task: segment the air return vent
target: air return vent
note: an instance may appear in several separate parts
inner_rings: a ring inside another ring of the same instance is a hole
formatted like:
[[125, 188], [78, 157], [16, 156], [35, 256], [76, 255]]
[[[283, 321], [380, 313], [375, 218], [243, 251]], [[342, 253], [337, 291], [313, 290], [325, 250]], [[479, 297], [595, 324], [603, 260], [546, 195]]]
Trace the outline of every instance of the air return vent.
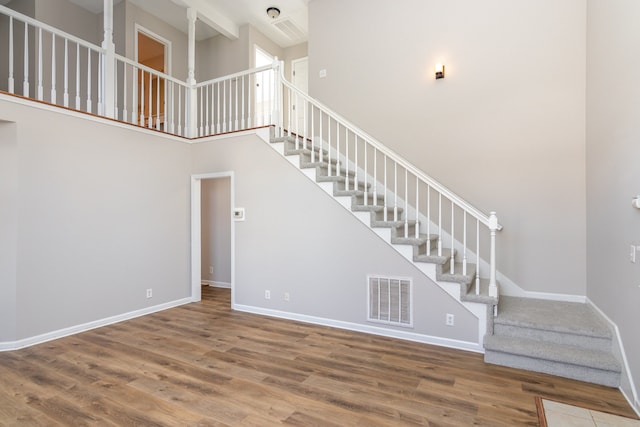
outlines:
[[305, 33], [299, 27], [295, 22], [287, 18], [283, 18], [273, 23], [278, 29], [284, 33], [287, 37], [293, 41], [301, 40], [305, 38]]
[[412, 280], [405, 278], [397, 278], [377, 276], [368, 276], [368, 321], [409, 327], [413, 327], [412, 286]]

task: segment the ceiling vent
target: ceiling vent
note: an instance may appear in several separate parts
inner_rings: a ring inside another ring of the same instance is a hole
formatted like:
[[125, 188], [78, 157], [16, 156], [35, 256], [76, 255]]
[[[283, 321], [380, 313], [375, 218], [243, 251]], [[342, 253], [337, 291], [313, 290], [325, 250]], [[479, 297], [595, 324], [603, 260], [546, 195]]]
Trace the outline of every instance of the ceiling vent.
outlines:
[[296, 41], [304, 39], [306, 35], [304, 31], [293, 21], [289, 18], [285, 17], [273, 22], [274, 27], [275, 26], [291, 40]]

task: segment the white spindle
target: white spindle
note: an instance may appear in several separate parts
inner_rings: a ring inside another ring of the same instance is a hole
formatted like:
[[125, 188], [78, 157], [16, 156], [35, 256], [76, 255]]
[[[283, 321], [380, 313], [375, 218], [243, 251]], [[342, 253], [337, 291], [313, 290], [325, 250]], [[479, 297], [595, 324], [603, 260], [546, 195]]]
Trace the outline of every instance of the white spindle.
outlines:
[[209, 84], [201, 89], [201, 94], [203, 89], [205, 92], [205, 110], [204, 114], [206, 118], [206, 122], [205, 131], [207, 135], [209, 135], [211, 130], [209, 120]]
[[76, 90], [75, 97], [75, 108], [80, 111], [81, 108], [80, 84], [81, 79], [80, 76], [80, 45], [76, 43], [76, 59], [75, 90]]
[[181, 113], [182, 115], [182, 95], [181, 97], [182, 91], [180, 85], [178, 88], [178, 110], [177, 121], [178, 119], [177, 128], [177, 134], [179, 135], [183, 135], [182, 128]]
[[159, 74], [157, 77], [156, 75], [156, 117], [155, 124], [156, 130], [160, 130], [161, 109], [160, 108], [160, 88], [161, 82]]
[[163, 121], [162, 125], [163, 127], [163, 131], [167, 132], [169, 131], [168, 114], [168, 107], [167, 103], [171, 96], [171, 94], [168, 90], [168, 80], [165, 78], [163, 78], [164, 93], [163, 102], [163, 106], [162, 110], [163, 116]]
[[216, 132], [214, 133], [220, 133], [221, 131], [221, 115], [220, 94], [220, 82], [217, 82], [216, 85], [217, 89], [216, 90], [216, 109], [217, 117], [216, 128]]
[[462, 274], [465, 275], [467, 274], [467, 212], [463, 210], [463, 249], [462, 270]]
[[387, 162], [388, 164], [386, 153], [383, 158], [384, 162], [384, 201], [383, 218], [384, 222], [387, 222], [388, 218], [388, 187], [388, 183], [387, 174], [388, 176], [387, 167]]
[[140, 120], [139, 122], [140, 126], [145, 126], [145, 89], [144, 91], [145, 86], [144, 81], [145, 83], [145, 71], [141, 69], [140, 72]]
[[409, 226], [408, 222], [409, 218], [408, 211], [408, 170], [405, 168], [404, 186], [405, 190], [405, 198], [404, 196], [405, 202], [404, 211], [405, 215], [404, 234], [404, 238], [408, 238], [409, 234]]
[[234, 130], [238, 130], [239, 126], [238, 115], [238, 107], [239, 103], [238, 98], [238, 83], [239, 79], [235, 77], [234, 81], [235, 85], [235, 102], [234, 100], [235, 107], [234, 128]]
[[303, 102], [303, 136], [302, 134], [303, 140], [302, 139], [303, 144], [303, 148], [307, 150], [307, 139], [308, 135], [307, 128], [308, 125], [307, 120], [307, 103], [305, 99]]
[[450, 262], [450, 273], [454, 275], [455, 259], [455, 225], [454, 215], [455, 213], [455, 206], [453, 201], [451, 201], [451, 239]]
[[43, 68], [42, 37], [42, 28], [38, 28], [38, 56], [37, 61], [38, 65], [37, 74], [37, 99], [41, 101], [43, 100]]
[[206, 89], [206, 87], [201, 87], [197, 89], [197, 92], [200, 100], [199, 113], [199, 123], [200, 123], [198, 135], [203, 137], [205, 131], [204, 124], [204, 95], [203, 93]]
[[373, 186], [373, 206], [377, 206], [378, 185], [377, 168], [377, 151], [378, 151], [376, 147], [374, 147], [373, 162], [374, 167]]
[[14, 94], [14, 50], [13, 44], [14, 46], [13, 37], [13, 18], [11, 15], [9, 18], [9, 58], [8, 85], [8, 89], [9, 93]]
[[153, 119], [154, 115], [153, 106], [153, 73], [149, 71], [148, 90], [148, 105], [147, 124], [148, 129], [153, 127]]
[[223, 132], [227, 132], [227, 111], [226, 90], [226, 81], [223, 81], [223, 122], [222, 126], [223, 128]]
[[64, 82], [63, 105], [67, 108], [69, 105], [69, 99], [68, 76], [69, 61], [68, 54], [68, 39], [65, 38], [64, 43]]
[[431, 256], [431, 188], [427, 183], [427, 189], [426, 187], [427, 195], [427, 213], [426, 217], [427, 229], [427, 235], [429, 240], [427, 243], [427, 256]]
[[354, 190], [357, 190], [358, 184], [358, 137], [356, 133], [354, 133], [354, 163], [353, 161], [354, 166], [354, 170], [353, 187]]
[[442, 257], [442, 193], [439, 193], [438, 208], [438, 256]]
[[132, 122], [134, 125], [138, 125], [138, 114], [137, 114], [139, 106], [138, 97], [138, 89], [139, 85], [138, 81], [138, 73], [137, 69], [133, 66], [131, 66], [132, 77], [132, 81], [131, 88], [132, 86], [131, 108], [131, 112]]
[[348, 129], [349, 128], [345, 127], [345, 190], [349, 191], [349, 183], [350, 179], [349, 172], [349, 142]]
[[[245, 108], [245, 75], [243, 75], [242, 78], [242, 83], [241, 100], [242, 104], [241, 113], [242, 111], [241, 120], [241, 126], [244, 130], [245, 128], [245, 115], [246, 117]], [[289, 119], [290, 121], [290, 116]]]
[[394, 218], [393, 220], [394, 222], [398, 221], [398, 200], [397, 181], [398, 178], [397, 173], [397, 163], [398, 162], [394, 161]]
[[24, 68], [23, 72], [24, 76], [23, 85], [23, 96], [28, 97], [30, 96], [29, 79], [28, 71], [29, 69], [29, 64], [28, 57], [29, 59], [28, 38], [28, 25], [25, 21], [24, 28], [24, 55], [23, 59], [24, 63]]
[[253, 115], [255, 112], [252, 113], [252, 105], [255, 109], [255, 105], [254, 98], [256, 97], [254, 84], [251, 81], [256, 82], [256, 78], [255, 73], [249, 77], [248, 88], [248, 106], [247, 104], [248, 114], [247, 112], [248, 122], [247, 127], [249, 128], [253, 127], [254, 122]]
[[88, 47], [87, 50], [87, 93], [86, 108], [87, 112], [91, 113], [92, 111], [91, 88], [92, 66], [91, 68], [91, 51]]
[[123, 62], [123, 74], [122, 78], [123, 82], [123, 105], [122, 116], [124, 121], [128, 120], [127, 98], [127, 64]]
[[363, 186], [364, 198], [364, 203], [366, 207], [369, 203], [369, 194], [367, 185], [368, 179], [368, 166], [367, 151], [368, 143], [365, 141], [363, 141], [364, 147], [364, 182]]
[[104, 108], [103, 99], [103, 93], [104, 81], [102, 72], [103, 68], [103, 55], [98, 54], [97, 79], [97, 115], [104, 115], [103, 106]]
[[416, 176], [416, 206], [415, 233], [415, 237], [416, 239], [420, 238], [420, 220], [419, 216], [420, 212], [419, 195], [419, 189], [420, 181], [418, 176]]
[[476, 217], [476, 268], [475, 289], [476, 295], [480, 295], [480, 259], [481, 261], [480, 254], [480, 220]]
[[316, 141], [315, 132], [315, 124], [314, 107], [315, 106], [311, 105], [310, 115], [311, 121], [311, 163], [315, 162], [315, 139]]
[[[117, 120], [119, 120], [118, 105], [118, 63], [116, 62], [112, 65], [114, 65], [114, 70], [115, 70], [113, 74], [114, 82], [114, 89], [113, 87], [114, 94], [113, 103], [114, 113], [113, 117]], [[123, 116], [123, 121], [126, 121], [126, 116], [127, 115]], [[124, 92], [123, 93], [123, 97], [125, 97]]]
[[341, 176], [341, 172], [340, 165], [341, 167], [340, 156], [340, 126], [339, 122], [336, 122], [336, 169], [335, 167], [336, 172], [336, 176], [340, 177]]
[[320, 147], [319, 154], [319, 161], [323, 163], [323, 140], [324, 142], [323, 135], [323, 113], [319, 108], [319, 126], [320, 130], [319, 137], [319, 149]]

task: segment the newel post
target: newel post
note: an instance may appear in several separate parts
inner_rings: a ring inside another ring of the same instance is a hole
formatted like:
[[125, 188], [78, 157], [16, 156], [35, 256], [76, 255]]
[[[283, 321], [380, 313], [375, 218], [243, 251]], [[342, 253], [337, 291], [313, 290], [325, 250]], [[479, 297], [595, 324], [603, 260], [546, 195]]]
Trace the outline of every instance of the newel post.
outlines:
[[197, 137], [197, 94], [195, 74], [195, 28], [197, 17], [197, 12], [195, 8], [187, 8], [188, 28], [188, 75], [187, 79], [188, 91], [188, 102], [187, 106], [188, 110], [187, 135], [188, 137], [193, 138]]
[[491, 244], [490, 253], [490, 270], [489, 293], [489, 297], [498, 297], [498, 289], [496, 279], [496, 233], [499, 227], [496, 212], [491, 212], [489, 218], [490, 240]]
[[115, 45], [113, 41], [113, 0], [104, 0], [104, 36], [102, 46], [105, 51], [102, 63], [102, 74], [103, 110], [101, 113], [107, 117], [111, 118], [115, 118], [115, 95], [116, 91], [115, 82], [116, 76]]

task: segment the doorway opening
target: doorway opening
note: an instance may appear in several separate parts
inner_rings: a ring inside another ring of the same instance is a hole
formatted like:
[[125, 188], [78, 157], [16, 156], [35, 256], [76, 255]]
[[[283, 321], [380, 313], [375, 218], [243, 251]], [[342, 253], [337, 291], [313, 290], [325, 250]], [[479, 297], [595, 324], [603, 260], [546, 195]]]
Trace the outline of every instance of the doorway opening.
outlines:
[[235, 304], [235, 291], [234, 287], [235, 275], [235, 229], [232, 217], [232, 206], [234, 206], [234, 186], [233, 171], [192, 176], [191, 197], [191, 291], [192, 301], [196, 302], [202, 300], [202, 286], [231, 289], [231, 309]]
[[[156, 74], [139, 69], [137, 77], [138, 109], [138, 117], [140, 117], [140, 125], [160, 129], [164, 127], [164, 117], [166, 106], [165, 97], [167, 81]], [[136, 24], [135, 40], [136, 48], [136, 62], [161, 73], [170, 74], [171, 43], [167, 40]]]
[[[269, 69], [255, 75], [254, 105], [255, 119], [254, 126], [261, 126], [271, 124], [271, 116], [273, 109], [273, 95], [271, 92], [271, 87], [274, 80], [273, 70]], [[257, 68], [272, 65], [275, 58], [256, 45], [254, 47], [254, 66]]]

